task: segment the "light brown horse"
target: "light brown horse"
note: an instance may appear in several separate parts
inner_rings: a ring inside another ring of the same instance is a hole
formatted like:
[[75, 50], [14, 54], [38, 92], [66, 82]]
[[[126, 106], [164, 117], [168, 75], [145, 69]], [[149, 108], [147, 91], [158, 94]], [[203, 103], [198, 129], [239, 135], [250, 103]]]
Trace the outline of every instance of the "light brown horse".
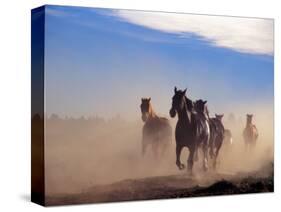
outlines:
[[255, 147], [258, 136], [258, 131], [256, 127], [252, 122], [253, 115], [251, 114], [247, 114], [246, 125], [245, 130], [244, 128], [243, 134], [246, 150], [251, 149], [254, 147]]
[[158, 117], [154, 111], [151, 104], [151, 98], [143, 98], [141, 99], [142, 101], [140, 107], [141, 107], [142, 119], [145, 124], [144, 123], [142, 134], [142, 155], [144, 156], [146, 152], [148, 146], [151, 146], [153, 152], [156, 157], [161, 156], [168, 150], [168, 148], [172, 143], [172, 128], [170, 124], [168, 119], [163, 117]]

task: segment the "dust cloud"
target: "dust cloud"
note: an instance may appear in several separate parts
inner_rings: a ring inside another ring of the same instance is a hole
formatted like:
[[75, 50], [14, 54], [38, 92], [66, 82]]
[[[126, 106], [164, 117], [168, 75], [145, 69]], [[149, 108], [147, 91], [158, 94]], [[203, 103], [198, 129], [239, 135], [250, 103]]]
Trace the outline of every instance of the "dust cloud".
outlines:
[[[124, 120], [119, 116], [106, 120], [100, 117], [63, 118], [53, 115], [46, 120], [45, 162], [46, 174], [46, 195], [61, 194], [71, 194], [80, 193], [86, 191], [95, 185], [108, 184], [126, 179], [132, 179], [143, 178], [153, 176], [162, 176], [178, 174], [185, 174], [187, 171], [179, 171], [175, 164], [175, 142], [173, 139], [168, 153], [156, 159], [150, 150], [144, 158], [141, 154], [141, 142], [142, 128], [141, 113], [136, 114], [135, 121]], [[239, 108], [231, 114], [229, 113], [225, 114], [223, 121], [226, 128], [231, 130], [233, 135], [233, 144], [229, 146], [223, 144], [218, 160], [217, 172], [232, 174], [242, 172], [249, 172], [257, 169], [273, 161], [274, 154], [273, 131], [273, 112], [272, 107], [258, 107], [250, 109], [254, 116], [253, 122], [257, 127], [259, 132], [259, 136], [256, 148], [252, 151], [246, 151], [243, 142], [242, 133], [246, 120], [246, 109]], [[181, 158], [182, 162], [186, 164], [189, 150], [185, 148], [182, 153]], [[203, 174], [201, 168], [201, 161], [195, 162], [194, 172]], [[169, 118], [174, 130], [177, 118], [173, 120]]]

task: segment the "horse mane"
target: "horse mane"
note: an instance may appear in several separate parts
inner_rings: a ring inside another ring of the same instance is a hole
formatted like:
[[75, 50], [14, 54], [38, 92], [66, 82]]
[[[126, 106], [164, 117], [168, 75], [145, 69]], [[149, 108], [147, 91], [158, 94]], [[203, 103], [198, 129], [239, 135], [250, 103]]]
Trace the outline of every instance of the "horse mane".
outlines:
[[186, 105], [188, 110], [191, 112], [192, 112], [194, 108], [194, 104], [192, 100], [191, 100], [185, 96]]
[[152, 106], [151, 102], [149, 102], [149, 107], [150, 111], [149, 111], [152, 118], [158, 118], [158, 117]]

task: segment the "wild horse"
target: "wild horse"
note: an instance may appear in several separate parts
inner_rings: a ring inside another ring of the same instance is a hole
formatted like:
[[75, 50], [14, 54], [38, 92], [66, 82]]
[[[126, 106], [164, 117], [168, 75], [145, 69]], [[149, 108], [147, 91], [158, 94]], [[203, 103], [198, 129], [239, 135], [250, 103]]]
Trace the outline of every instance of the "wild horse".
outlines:
[[213, 168], [215, 169], [217, 164], [217, 160], [219, 153], [220, 150], [224, 140], [225, 130], [222, 121], [223, 115], [224, 114], [220, 115], [215, 114], [215, 118], [209, 118], [210, 128], [211, 133], [210, 140], [210, 157], [214, 159], [213, 162]]
[[172, 107], [170, 110], [170, 116], [174, 118], [178, 114], [178, 120], [176, 126], [175, 134], [176, 144], [176, 164], [180, 170], [186, 167], [181, 163], [180, 158], [181, 152], [184, 146], [189, 149], [189, 155], [187, 163], [188, 165], [188, 169], [191, 173], [192, 171], [194, 160], [194, 155], [198, 147], [202, 147], [204, 155], [203, 164], [203, 169], [206, 171], [208, 168], [208, 145], [210, 134], [208, 121], [206, 119], [202, 114], [196, 113], [194, 109], [194, 105], [192, 101], [186, 97], [186, 88], [184, 91], [178, 90], [175, 86], [174, 91], [174, 95], [172, 99]]
[[257, 128], [252, 122], [253, 115], [249, 114], [247, 114], [247, 117], [246, 126], [243, 132], [243, 134], [246, 150], [250, 149], [251, 148], [255, 147], [258, 136], [258, 132]]
[[142, 134], [142, 155], [144, 156], [149, 145], [151, 146], [154, 154], [157, 158], [160, 155], [165, 153], [172, 142], [172, 128], [170, 124], [168, 119], [163, 117], [158, 117], [154, 111], [151, 104], [151, 98], [142, 98], [142, 101], [140, 106], [142, 115], [142, 119], [145, 124], [144, 123]]

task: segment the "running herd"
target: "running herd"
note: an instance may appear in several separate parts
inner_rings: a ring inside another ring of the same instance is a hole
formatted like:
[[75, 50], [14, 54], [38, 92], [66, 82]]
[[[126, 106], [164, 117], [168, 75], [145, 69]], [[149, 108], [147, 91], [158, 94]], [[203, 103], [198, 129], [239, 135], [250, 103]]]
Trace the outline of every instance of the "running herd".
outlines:
[[[173, 118], [177, 115], [178, 120], [175, 129], [176, 151], [176, 165], [180, 170], [185, 168], [185, 166], [180, 160], [181, 151], [186, 146], [189, 150], [189, 155], [187, 161], [187, 167], [188, 171], [192, 172], [194, 162], [198, 160], [198, 150], [201, 149], [203, 153], [202, 167], [204, 171], [208, 171], [208, 158], [212, 159], [212, 165], [214, 169], [216, 168], [217, 160], [223, 142], [232, 143], [232, 137], [230, 129], [225, 129], [222, 122], [223, 114], [219, 115], [215, 113], [215, 117], [210, 117], [207, 105], [207, 101], [199, 100], [193, 101], [187, 97], [186, 90], [178, 90], [175, 86], [174, 91], [174, 95], [172, 98], [172, 105], [169, 114]], [[157, 155], [165, 153], [172, 141], [173, 130], [167, 118], [157, 116], [152, 107], [151, 98], [142, 98], [141, 106], [142, 119], [144, 123], [142, 135], [142, 154], [145, 155], [148, 146], [151, 146], [153, 153]], [[243, 132], [243, 137], [245, 142], [246, 148], [252, 148], [256, 143], [258, 136], [258, 132], [256, 127], [252, 122], [253, 115], [247, 114], [247, 119], [246, 126]]]

